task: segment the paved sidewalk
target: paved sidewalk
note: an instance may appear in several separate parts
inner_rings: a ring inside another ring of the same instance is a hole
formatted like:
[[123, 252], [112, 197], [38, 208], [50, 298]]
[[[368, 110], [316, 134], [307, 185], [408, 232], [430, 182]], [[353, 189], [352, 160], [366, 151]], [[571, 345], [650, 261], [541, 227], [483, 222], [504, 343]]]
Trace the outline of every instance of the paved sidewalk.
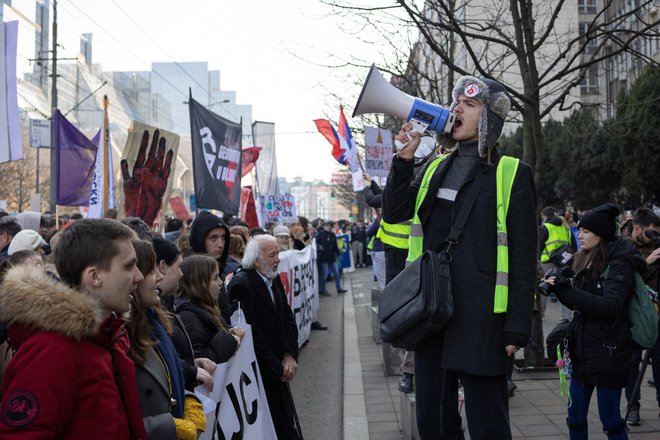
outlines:
[[[350, 274], [352, 286], [344, 304], [345, 377], [344, 382], [344, 439], [361, 439], [386, 440], [404, 438], [401, 432], [402, 418], [411, 415], [401, 411], [401, 394], [397, 388], [399, 376], [385, 376], [381, 348], [372, 338], [371, 307], [371, 288], [376, 286], [370, 269], [359, 269]], [[514, 380], [518, 388], [514, 397], [509, 400], [512, 432], [515, 439], [545, 440], [568, 439], [566, 423], [566, 403], [559, 394], [559, 382], [555, 372], [514, 374]], [[652, 376], [648, 368], [642, 387], [641, 412], [642, 426], [629, 428], [630, 440], [643, 440], [660, 439], [660, 423], [654, 389], [646, 385], [646, 380]], [[589, 416], [589, 430], [592, 438], [605, 438], [597, 414], [597, 403], [594, 395]], [[560, 315], [559, 304], [549, 302], [543, 329], [547, 333], [558, 321]], [[622, 413], [625, 414], [625, 397], [622, 401]], [[465, 429], [466, 440], [470, 436]], [[358, 379], [358, 365], [361, 384]]]

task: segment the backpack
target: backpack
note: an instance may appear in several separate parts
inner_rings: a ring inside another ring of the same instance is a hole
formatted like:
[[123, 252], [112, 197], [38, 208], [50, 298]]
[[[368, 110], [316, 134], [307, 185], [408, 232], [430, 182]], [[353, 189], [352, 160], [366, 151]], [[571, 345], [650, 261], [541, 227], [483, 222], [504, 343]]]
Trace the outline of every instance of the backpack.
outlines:
[[[659, 296], [654, 290], [647, 286], [639, 272], [635, 271], [634, 278], [633, 295], [628, 306], [627, 312], [633, 341], [643, 348], [647, 349], [653, 347], [658, 337], [658, 312], [653, 301]], [[609, 270], [609, 265], [604, 272], [605, 279]]]

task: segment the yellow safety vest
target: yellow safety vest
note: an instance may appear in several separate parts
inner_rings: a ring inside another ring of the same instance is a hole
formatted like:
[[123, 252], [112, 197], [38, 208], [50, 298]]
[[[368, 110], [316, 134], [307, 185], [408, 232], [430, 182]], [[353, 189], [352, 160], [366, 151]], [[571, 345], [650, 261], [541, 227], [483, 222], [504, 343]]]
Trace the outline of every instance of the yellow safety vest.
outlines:
[[558, 226], [550, 223], [545, 223], [544, 225], [548, 231], [548, 238], [545, 243], [545, 246], [540, 259], [542, 263], [548, 262], [552, 253], [563, 246], [571, 244], [571, 233], [569, 229], [562, 225]]
[[389, 224], [381, 219], [379, 230], [376, 236], [378, 238], [385, 244], [392, 246], [399, 249], [408, 249], [409, 243], [410, 227], [412, 220], [396, 224]]
[[[508, 305], [508, 240], [506, 222], [512, 187], [520, 160], [507, 156], [501, 156], [496, 171], [496, 191], [497, 203], [496, 207], [497, 223], [497, 268], [494, 298], [494, 313], [506, 313]], [[407, 261], [412, 262], [421, 256], [423, 252], [423, 242], [424, 234], [418, 214], [419, 209], [427, 194], [430, 181], [438, 166], [449, 155], [445, 155], [434, 160], [427, 169], [424, 175], [417, 195], [413, 220], [411, 225], [409, 243], [409, 250]]]

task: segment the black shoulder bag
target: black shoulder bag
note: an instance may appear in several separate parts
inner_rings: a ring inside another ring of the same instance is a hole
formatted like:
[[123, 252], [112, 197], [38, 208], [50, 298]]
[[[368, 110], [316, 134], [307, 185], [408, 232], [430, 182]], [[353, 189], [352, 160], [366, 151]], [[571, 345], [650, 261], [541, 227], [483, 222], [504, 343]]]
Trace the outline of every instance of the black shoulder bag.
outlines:
[[380, 322], [380, 334], [383, 341], [397, 347], [413, 350], [428, 335], [442, 330], [452, 316], [454, 311], [450, 272], [451, 256], [451, 246], [458, 243], [469, 214], [488, 173], [479, 170], [470, 192], [446, 240], [446, 249], [439, 253], [427, 249], [417, 260], [410, 264], [392, 280], [383, 290], [381, 294], [378, 317]]

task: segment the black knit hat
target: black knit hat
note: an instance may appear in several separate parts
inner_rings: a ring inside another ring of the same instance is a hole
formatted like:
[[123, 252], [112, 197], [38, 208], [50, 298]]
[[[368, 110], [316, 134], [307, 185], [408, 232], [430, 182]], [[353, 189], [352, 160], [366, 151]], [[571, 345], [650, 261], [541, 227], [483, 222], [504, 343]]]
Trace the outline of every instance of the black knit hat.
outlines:
[[582, 216], [577, 227], [586, 229], [596, 234], [608, 242], [614, 241], [616, 233], [616, 219], [620, 213], [619, 209], [615, 204], [608, 203], [595, 208], [588, 213]]
[[176, 244], [166, 239], [159, 237], [154, 237], [152, 240], [153, 245], [157, 258], [157, 262], [164, 260], [167, 265], [172, 265], [176, 261], [177, 257], [182, 253]]

